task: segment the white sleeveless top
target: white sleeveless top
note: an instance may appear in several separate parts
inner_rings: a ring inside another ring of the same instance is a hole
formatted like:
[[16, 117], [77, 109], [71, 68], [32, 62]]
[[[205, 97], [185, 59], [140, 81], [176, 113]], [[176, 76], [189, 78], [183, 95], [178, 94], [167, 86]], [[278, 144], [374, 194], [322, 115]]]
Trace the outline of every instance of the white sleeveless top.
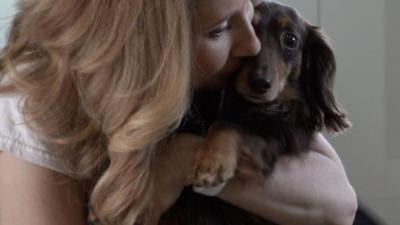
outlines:
[[20, 112], [20, 108], [23, 98], [17, 94], [0, 94], [0, 155], [4, 151], [9, 153], [19, 158], [61, 173], [69, 175], [69, 171], [63, 159], [58, 158], [51, 154], [51, 150], [47, 149], [40, 143], [39, 138], [24, 122], [23, 114]]

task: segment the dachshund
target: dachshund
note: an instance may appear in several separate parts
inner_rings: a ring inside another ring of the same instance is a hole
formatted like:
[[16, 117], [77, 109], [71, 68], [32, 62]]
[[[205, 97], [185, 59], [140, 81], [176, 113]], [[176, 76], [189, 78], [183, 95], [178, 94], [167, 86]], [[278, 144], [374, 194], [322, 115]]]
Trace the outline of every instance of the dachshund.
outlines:
[[[227, 88], [220, 93], [201, 92], [196, 94], [193, 102], [192, 115], [183, 123], [181, 131], [200, 130], [206, 134], [206, 141], [196, 152], [193, 185], [200, 187], [214, 187], [226, 182], [234, 176], [238, 176], [245, 182], [251, 182], [255, 170], [258, 176], [265, 177], [272, 173], [275, 164], [281, 156], [298, 156], [308, 151], [314, 134], [325, 129], [332, 132], [340, 132], [350, 127], [350, 123], [346, 118], [346, 114], [335, 98], [333, 88], [336, 65], [333, 52], [319, 28], [310, 24], [292, 8], [278, 3], [268, 2], [258, 6], [261, 16], [255, 29], [263, 47], [257, 56], [246, 58], [237, 74], [230, 80]], [[165, 225], [176, 225], [181, 224], [202, 225], [267, 224], [267, 222], [250, 213], [235, 207], [218, 199], [197, 194], [186, 188], [180, 199], [162, 218], [160, 224]], [[243, 159], [251, 164], [252, 172], [246, 171], [240, 164]]]

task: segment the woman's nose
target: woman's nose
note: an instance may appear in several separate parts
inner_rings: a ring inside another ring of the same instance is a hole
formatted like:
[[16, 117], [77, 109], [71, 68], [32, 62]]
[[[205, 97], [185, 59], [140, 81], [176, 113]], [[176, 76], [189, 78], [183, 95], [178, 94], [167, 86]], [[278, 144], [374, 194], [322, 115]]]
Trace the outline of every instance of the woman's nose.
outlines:
[[232, 55], [237, 57], [254, 56], [258, 54], [260, 52], [261, 48], [261, 43], [259, 39], [256, 34], [251, 22], [246, 20], [243, 25], [243, 29], [239, 32], [236, 35], [234, 43], [232, 47]]

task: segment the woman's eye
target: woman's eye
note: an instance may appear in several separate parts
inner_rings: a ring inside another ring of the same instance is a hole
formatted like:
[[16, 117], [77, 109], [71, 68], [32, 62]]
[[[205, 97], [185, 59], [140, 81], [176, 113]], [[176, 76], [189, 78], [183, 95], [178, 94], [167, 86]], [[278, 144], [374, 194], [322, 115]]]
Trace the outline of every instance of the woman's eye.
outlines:
[[289, 49], [294, 49], [298, 48], [299, 43], [298, 40], [297, 36], [294, 33], [290, 32], [286, 33], [286, 32], [282, 34], [281, 38], [281, 42], [283, 46]]
[[210, 32], [208, 35], [211, 39], [216, 39], [223, 35], [224, 33], [225, 32], [230, 30], [232, 25], [228, 24], [227, 25], [221, 28], [219, 28]]

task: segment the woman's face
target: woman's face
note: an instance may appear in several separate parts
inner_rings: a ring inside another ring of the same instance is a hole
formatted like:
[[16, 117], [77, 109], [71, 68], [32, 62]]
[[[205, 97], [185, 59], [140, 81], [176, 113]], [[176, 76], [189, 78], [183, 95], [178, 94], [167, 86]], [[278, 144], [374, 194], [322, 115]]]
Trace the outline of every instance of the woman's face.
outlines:
[[196, 50], [195, 61], [194, 82], [195, 88], [206, 88], [213, 89], [222, 87], [227, 76], [239, 68], [242, 57], [257, 55], [261, 48], [260, 42], [256, 35], [251, 22], [254, 16], [254, 7], [251, 0], [196, 0], [196, 18], [198, 22], [195, 26], [195, 33], [194, 38]]

